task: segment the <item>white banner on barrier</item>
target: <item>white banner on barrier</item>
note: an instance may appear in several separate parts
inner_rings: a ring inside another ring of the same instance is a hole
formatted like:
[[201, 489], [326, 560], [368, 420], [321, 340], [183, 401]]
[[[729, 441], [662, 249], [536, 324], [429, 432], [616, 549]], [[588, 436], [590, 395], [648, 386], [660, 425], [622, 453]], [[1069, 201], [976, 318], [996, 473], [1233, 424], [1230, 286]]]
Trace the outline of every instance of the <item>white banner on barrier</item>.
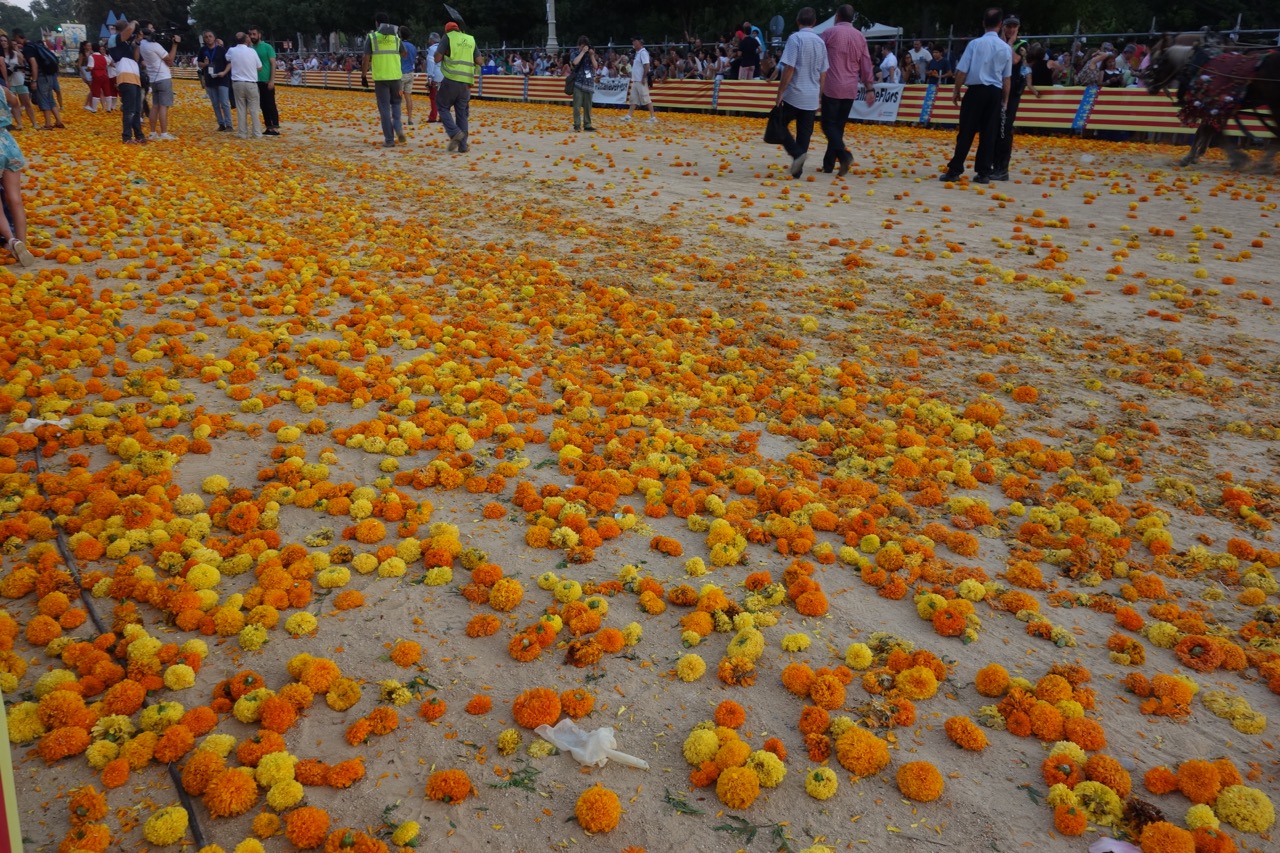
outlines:
[[627, 97], [630, 80], [628, 77], [598, 77], [595, 81], [595, 88], [592, 99], [593, 104], [623, 104], [627, 103]]
[[896, 122], [900, 103], [905, 85], [901, 84], [876, 84], [874, 87], [876, 95], [874, 106], [868, 107], [865, 101], [865, 88], [861, 86], [850, 112], [849, 118], [864, 121]]

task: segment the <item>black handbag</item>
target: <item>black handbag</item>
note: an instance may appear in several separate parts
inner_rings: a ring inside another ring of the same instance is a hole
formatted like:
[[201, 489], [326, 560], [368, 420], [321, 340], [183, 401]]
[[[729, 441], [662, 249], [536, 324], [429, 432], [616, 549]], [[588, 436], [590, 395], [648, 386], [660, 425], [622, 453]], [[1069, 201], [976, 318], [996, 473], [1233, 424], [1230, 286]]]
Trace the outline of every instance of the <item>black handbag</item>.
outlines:
[[575, 73], [565, 77], [564, 92], [565, 96], [573, 96], [575, 89], [575, 83], [576, 73]]
[[780, 105], [774, 107], [769, 113], [763, 139], [766, 144], [785, 144], [788, 134], [786, 125], [782, 117], [782, 108]]

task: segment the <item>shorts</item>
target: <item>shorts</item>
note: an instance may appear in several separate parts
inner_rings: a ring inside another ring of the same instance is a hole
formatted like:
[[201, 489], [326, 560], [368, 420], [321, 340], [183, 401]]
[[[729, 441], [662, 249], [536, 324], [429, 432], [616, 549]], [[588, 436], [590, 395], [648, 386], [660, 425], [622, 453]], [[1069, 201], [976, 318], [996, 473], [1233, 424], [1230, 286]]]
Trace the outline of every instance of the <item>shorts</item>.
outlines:
[[26, 168], [26, 162], [18, 145], [9, 132], [7, 128], [0, 128], [0, 171], [7, 171], [18, 172]]
[[415, 78], [415, 74], [411, 72], [402, 75], [401, 82], [401, 90], [404, 95], [412, 94]]
[[9, 86], [11, 92], [16, 96], [26, 95], [30, 95], [29, 88], [24, 84], [17, 85]]
[[38, 108], [43, 111], [52, 111], [56, 105], [55, 99], [53, 93], [54, 87], [52, 75], [40, 74], [37, 78], [36, 92]]
[[649, 91], [647, 85], [642, 81], [631, 80], [628, 98], [629, 105], [634, 106], [649, 106], [651, 102]]
[[164, 78], [166, 79], [153, 80], [150, 88], [152, 95], [154, 105], [160, 107], [171, 107], [174, 103], [174, 90], [172, 78]]

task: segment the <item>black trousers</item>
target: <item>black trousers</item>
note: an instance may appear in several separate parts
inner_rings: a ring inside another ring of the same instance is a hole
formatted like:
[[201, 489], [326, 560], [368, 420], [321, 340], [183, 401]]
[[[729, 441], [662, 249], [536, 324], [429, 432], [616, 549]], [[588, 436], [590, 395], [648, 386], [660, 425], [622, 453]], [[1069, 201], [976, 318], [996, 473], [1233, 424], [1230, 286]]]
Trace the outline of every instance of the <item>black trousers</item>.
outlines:
[[263, 123], [265, 129], [279, 129], [279, 118], [274, 87], [268, 87], [268, 83], [264, 81], [259, 81], [258, 86]]
[[[781, 106], [782, 110], [781, 116], [786, 136], [783, 146], [787, 153], [794, 159], [807, 152], [810, 144], [816, 114], [816, 110], [801, 110], [784, 101]], [[795, 121], [795, 133], [793, 137], [789, 126]]]
[[1012, 153], [1014, 133], [1014, 124], [1022, 93], [1011, 93], [1005, 113], [1003, 129], [1001, 135], [996, 141], [995, 153], [993, 159], [993, 172], [1008, 172]]
[[823, 95], [821, 99], [821, 128], [827, 140], [827, 146], [823, 159], [823, 171], [831, 172], [847, 151], [844, 141], [844, 133], [848, 117], [853, 104], [853, 99], [836, 99]]
[[975, 135], [980, 136], [976, 155], [975, 170], [978, 176], [988, 176], [992, 173], [996, 139], [1000, 131], [1002, 92], [1001, 86], [973, 85], [967, 88], [961, 104], [955, 152], [948, 166], [948, 173], [959, 175], [964, 172], [966, 160]]

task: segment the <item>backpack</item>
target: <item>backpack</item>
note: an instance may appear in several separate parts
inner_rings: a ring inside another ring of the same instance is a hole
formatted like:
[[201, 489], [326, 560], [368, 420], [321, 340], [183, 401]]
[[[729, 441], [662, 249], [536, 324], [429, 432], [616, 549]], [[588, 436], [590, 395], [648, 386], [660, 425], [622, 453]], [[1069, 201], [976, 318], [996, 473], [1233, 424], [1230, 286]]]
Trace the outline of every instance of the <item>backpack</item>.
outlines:
[[59, 71], [59, 60], [55, 53], [42, 42], [36, 42], [35, 47], [37, 67], [41, 74], [56, 75]]

